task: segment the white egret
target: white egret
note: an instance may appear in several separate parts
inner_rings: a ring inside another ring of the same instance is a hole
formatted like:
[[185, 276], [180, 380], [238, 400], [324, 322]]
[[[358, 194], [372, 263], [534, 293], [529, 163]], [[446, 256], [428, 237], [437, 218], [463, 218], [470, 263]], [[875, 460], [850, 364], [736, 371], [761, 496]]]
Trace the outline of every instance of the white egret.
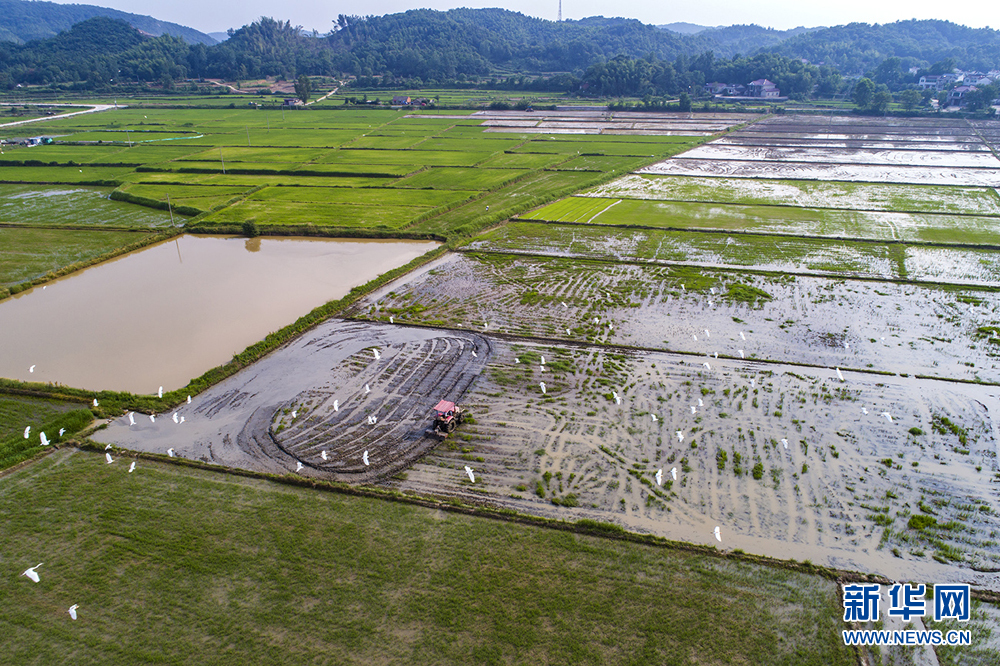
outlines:
[[541, 391], [544, 395], [546, 392], [546, 386], [544, 382], [540, 382], [540, 385]]
[[153, 423], [155, 423], [155, 414], [150, 414], [149, 417], [150, 421]]
[[519, 358], [515, 357], [514, 361], [516, 365], [520, 363]]
[[174, 423], [179, 423], [178, 414], [176, 411], [172, 414], [172, 419]]
[[112, 448], [112, 443], [111, 445], [110, 443], [106, 445], [105, 450], [106, 451], [111, 450]]
[[686, 287], [684, 283], [681, 283], [681, 287], [682, 291], [686, 291]]
[[704, 407], [704, 404], [702, 399], [700, 397], [698, 400], [698, 406], [700, 407]]
[[297, 417], [297, 410], [292, 410], [291, 415], [292, 419], [298, 418]]
[[369, 461], [368, 452], [366, 449], [363, 453], [362, 459], [365, 466], [369, 466]]
[[714, 535], [717, 541], [721, 542], [721, 538], [720, 527], [716, 526], [714, 530]]
[[186, 400], [187, 404], [191, 404], [191, 397], [192, 396], [188, 395]]
[[79, 606], [78, 604], [74, 604], [67, 611], [71, 618], [71, 619], [76, 620], [77, 618], [77, 609]]
[[867, 409], [864, 407], [862, 407], [862, 411], [864, 415], [867, 415], [868, 413]]
[[845, 350], [849, 350], [849, 345], [845, 340], [844, 345]]
[[743, 331], [740, 331], [739, 334], [742, 340], [745, 341], [746, 341], [745, 335], [744, 335]]
[[33, 582], [38, 583], [40, 580], [38, 573], [34, 570], [43, 565], [45, 563], [40, 563], [35, 566], [25, 570], [21, 575], [25, 576], [32, 580]]
[[129, 412], [128, 414], [129, 424], [131, 426], [135, 425], [134, 417], [134, 413], [133, 412]]
[[181, 424], [185, 422], [185, 417], [183, 416], [180, 417], [180, 422]]
[[368, 383], [366, 383], [365, 386], [365, 394], [367, 394], [371, 392], [371, 390]]
[[781, 442], [785, 450], [789, 449], [788, 448], [788, 443], [787, 439], [783, 439], [785, 438], [781, 439]]
[[106, 463], [111, 465], [114, 461], [114, 459], [112, 458], [110, 453], [106, 453]]
[[599, 318], [594, 317], [594, 325], [599, 324]]
[[335, 400], [333, 406], [335, 412], [339, 412], [339, 400]]
[[617, 392], [613, 391], [613, 397], [617, 405], [621, 405], [621, 399]]
[[303, 469], [303, 465], [301, 461], [297, 461], [296, 473], [302, 470]]
[[567, 328], [566, 330], [566, 334], [569, 335], [571, 335], [571, 333], [570, 329]]
[[470, 482], [475, 483], [475, 478], [473, 470], [468, 466], [464, 466], [464, 469], [468, 476], [470, 480]]
[[161, 398], [163, 397], [163, 388], [161, 385], [158, 390], [158, 397]]
[[740, 349], [738, 351], [741, 359], [745, 359], [744, 350]]
[[751, 387], [754, 388], [755, 386], [755, 379], [753, 378], [751, 378], [750, 383], [751, 383]]
[[674, 466], [671, 470], [672, 479], [676, 481], [677, 479], [677, 470]]
[[711, 368], [709, 363], [707, 362], [703, 363], [703, 365], [707, 368], [705, 369], [710, 370]]
[[33, 373], [36, 366], [35, 365], [31, 365], [29, 369], [29, 373]]
[[562, 306], [567, 309], [568, 309], [568, 305], [564, 302], [562, 302]]
[[28, 439], [30, 435], [30, 431], [31, 427], [30, 425], [25, 428], [23, 436], [24, 439]]
[[679, 430], [675, 433], [677, 437], [679, 442], [683, 442], [683, 432]]
[[484, 321], [484, 331], [488, 330], [488, 321]]
[[844, 378], [838, 366], [836, 369], [836, 372], [839, 380], [844, 382]]
[[655, 479], [658, 486], [662, 486], [662, 469], [658, 469], [655, 475]]
[[697, 342], [697, 336], [694, 334], [692, 334], [692, 336], [693, 340]]
[[706, 336], [706, 338], [710, 339], [710, 333], [708, 329], [705, 329], [704, 332]]
[[321, 457], [324, 461], [328, 460], [328, 455], [326, 450], [322, 450], [321, 453]]
[[175, 457], [174, 449], [173, 448], [169, 448], [167, 451], [168, 457], [172, 458]]
[[133, 461], [130, 466], [128, 472], [129, 473], [135, 472], [134, 471], [136, 466], [136, 462], [134, 461]]
[[652, 418], [652, 420], [654, 423], [657, 422], [657, 418], [655, 414], [651, 414]]
[[692, 405], [690, 406], [692, 415], [696, 414], [696, 406]]
[[40, 432], [40, 440], [41, 446], [49, 446], [49, 442], [44, 432]]
[[713, 286], [710, 290], [711, 294], [715, 295], [716, 294], [716, 290]]
[[390, 318], [390, 324], [394, 324], [394, 319], [391, 315]]
[[477, 354], [475, 350], [473, 349], [471, 352], [473, 357], [477, 357]]
[[93, 401], [93, 405], [94, 407], [98, 407], [99, 405], [97, 398], [94, 398]]
[[882, 415], [883, 416], [891, 423], [893, 422], [893, 420], [891, 416], [888, 412], [883, 412]]
[[380, 354], [378, 350], [377, 349], [373, 349], [373, 354], [375, 359], [378, 360], [380, 359]]
[[540, 364], [544, 366], [545, 364], [545, 360], [544, 356], [541, 356], [540, 359]]
[[717, 359], [718, 359], [718, 352], [714, 352], [714, 358]]
[[65, 428], [60, 428], [59, 432], [58, 433], [59, 437], [62, 437], [65, 431]]

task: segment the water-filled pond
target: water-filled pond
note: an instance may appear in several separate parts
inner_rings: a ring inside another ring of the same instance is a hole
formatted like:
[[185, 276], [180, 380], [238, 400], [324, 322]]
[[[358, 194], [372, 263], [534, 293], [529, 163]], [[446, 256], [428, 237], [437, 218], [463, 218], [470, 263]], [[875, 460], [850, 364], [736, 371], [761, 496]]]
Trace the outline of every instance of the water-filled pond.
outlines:
[[345, 295], [349, 290], [438, 246], [430, 241], [210, 237], [183, 235], [18, 295], [0, 303], [0, 376], [98, 390], [123, 390], [147, 394], [177, 388], [320, 305]]

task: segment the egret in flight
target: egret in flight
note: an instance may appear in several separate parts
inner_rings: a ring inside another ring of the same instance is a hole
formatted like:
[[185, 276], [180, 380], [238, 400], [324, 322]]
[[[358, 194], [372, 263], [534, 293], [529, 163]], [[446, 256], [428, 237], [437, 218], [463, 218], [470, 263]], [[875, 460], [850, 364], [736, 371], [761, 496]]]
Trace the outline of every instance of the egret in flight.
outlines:
[[365, 466], [369, 466], [370, 462], [369, 464], [368, 452], [366, 449], [363, 453], [362, 459]]
[[93, 401], [93, 405], [94, 407], [98, 407], [99, 405], [97, 398], [94, 398]]
[[35, 566], [25, 570], [22, 575], [27, 577], [33, 581], [33, 582], [38, 583], [40, 579], [38, 573], [34, 570], [43, 565], [43, 563], [39, 563], [39, 564]]
[[677, 481], [677, 471], [676, 467], [671, 468], [671, 473], [673, 480]]
[[321, 457], [324, 461], [328, 460], [328, 455], [326, 450], [322, 450], [321, 453]]
[[675, 432], [679, 442], [683, 442], [683, 432], [679, 430]]
[[720, 527], [716, 526], [714, 530], [714, 535], [717, 541], [721, 542], [721, 538]]
[[544, 382], [540, 382], [540, 385], [541, 391], [544, 395], [546, 392], [546, 386]]
[[77, 618], [77, 608], [80, 606], [77, 604], [73, 604], [68, 610], [68, 614], [70, 615], [71, 619], [76, 620]]
[[174, 449], [173, 448], [169, 448], [167, 451], [168, 457], [172, 458], [175, 457]]
[[40, 442], [42, 446], [49, 446], [49, 442], [44, 432], [40, 432]]
[[129, 412], [128, 414], [129, 424], [131, 426], [135, 425], [134, 417], [134, 413], [133, 412]]
[[658, 470], [655, 475], [655, 479], [658, 486], [662, 486], [662, 469], [658, 469]]
[[339, 400], [335, 400], [334, 403], [333, 407], [335, 412], [339, 412]]
[[110, 453], [106, 453], [106, 463], [111, 465], [114, 461], [114, 459], [112, 458]]
[[30, 431], [31, 427], [30, 425], [25, 428], [23, 436], [24, 439], [28, 439], [30, 435]]
[[31, 365], [29, 369], [29, 373], [33, 373], [36, 366], [35, 365]]
[[464, 466], [464, 470], [465, 470], [470, 480], [470, 482], [475, 483], [475, 478], [473, 470], [468, 466]]
[[128, 472], [128, 473], [132, 473], [134, 470], [136, 466], [136, 462], [134, 461], [133, 461], [130, 466]]

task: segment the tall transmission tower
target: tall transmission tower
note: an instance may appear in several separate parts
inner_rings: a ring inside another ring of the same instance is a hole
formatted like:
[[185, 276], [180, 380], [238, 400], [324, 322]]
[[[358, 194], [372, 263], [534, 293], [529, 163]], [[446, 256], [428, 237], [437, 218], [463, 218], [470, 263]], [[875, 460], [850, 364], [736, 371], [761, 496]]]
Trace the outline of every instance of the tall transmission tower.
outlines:
[[562, 23], [562, 0], [559, 0], [558, 17], [557, 21]]

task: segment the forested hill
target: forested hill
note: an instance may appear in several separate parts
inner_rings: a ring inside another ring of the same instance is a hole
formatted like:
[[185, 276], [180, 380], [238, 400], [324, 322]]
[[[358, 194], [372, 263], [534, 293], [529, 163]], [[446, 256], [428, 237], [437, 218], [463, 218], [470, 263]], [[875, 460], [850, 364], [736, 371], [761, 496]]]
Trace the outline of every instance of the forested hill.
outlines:
[[139, 30], [152, 36], [169, 35], [179, 37], [190, 44], [216, 44], [216, 39], [188, 27], [155, 19], [149, 16], [133, 14], [99, 6], [75, 4], [64, 5], [51, 2], [16, 0], [0, 0], [0, 41], [23, 43], [34, 40], [50, 38], [80, 22], [99, 16], [120, 19]]
[[828, 28], [790, 38], [772, 49], [782, 55], [807, 59], [814, 63], [823, 63], [834, 66], [846, 75], [871, 71], [889, 57], [899, 57], [904, 71], [910, 67], [925, 67], [934, 63], [951, 60], [951, 65], [966, 69], [988, 70], [1000, 68], [1000, 31], [988, 28], [974, 29], [946, 21], [930, 20], [911, 20], [879, 25], [856, 23]]
[[635, 20], [595, 17], [574, 21], [552, 22], [501, 9], [457, 9], [444, 12], [421, 9], [378, 17], [340, 16], [329, 41], [347, 70], [364, 75], [390, 71], [399, 76], [452, 77], [458, 74], [483, 75], [496, 70], [511, 72], [550, 72], [582, 70], [595, 61], [621, 55], [640, 57], [652, 54], [662, 59], [673, 59], [692, 50], [685, 38]]

